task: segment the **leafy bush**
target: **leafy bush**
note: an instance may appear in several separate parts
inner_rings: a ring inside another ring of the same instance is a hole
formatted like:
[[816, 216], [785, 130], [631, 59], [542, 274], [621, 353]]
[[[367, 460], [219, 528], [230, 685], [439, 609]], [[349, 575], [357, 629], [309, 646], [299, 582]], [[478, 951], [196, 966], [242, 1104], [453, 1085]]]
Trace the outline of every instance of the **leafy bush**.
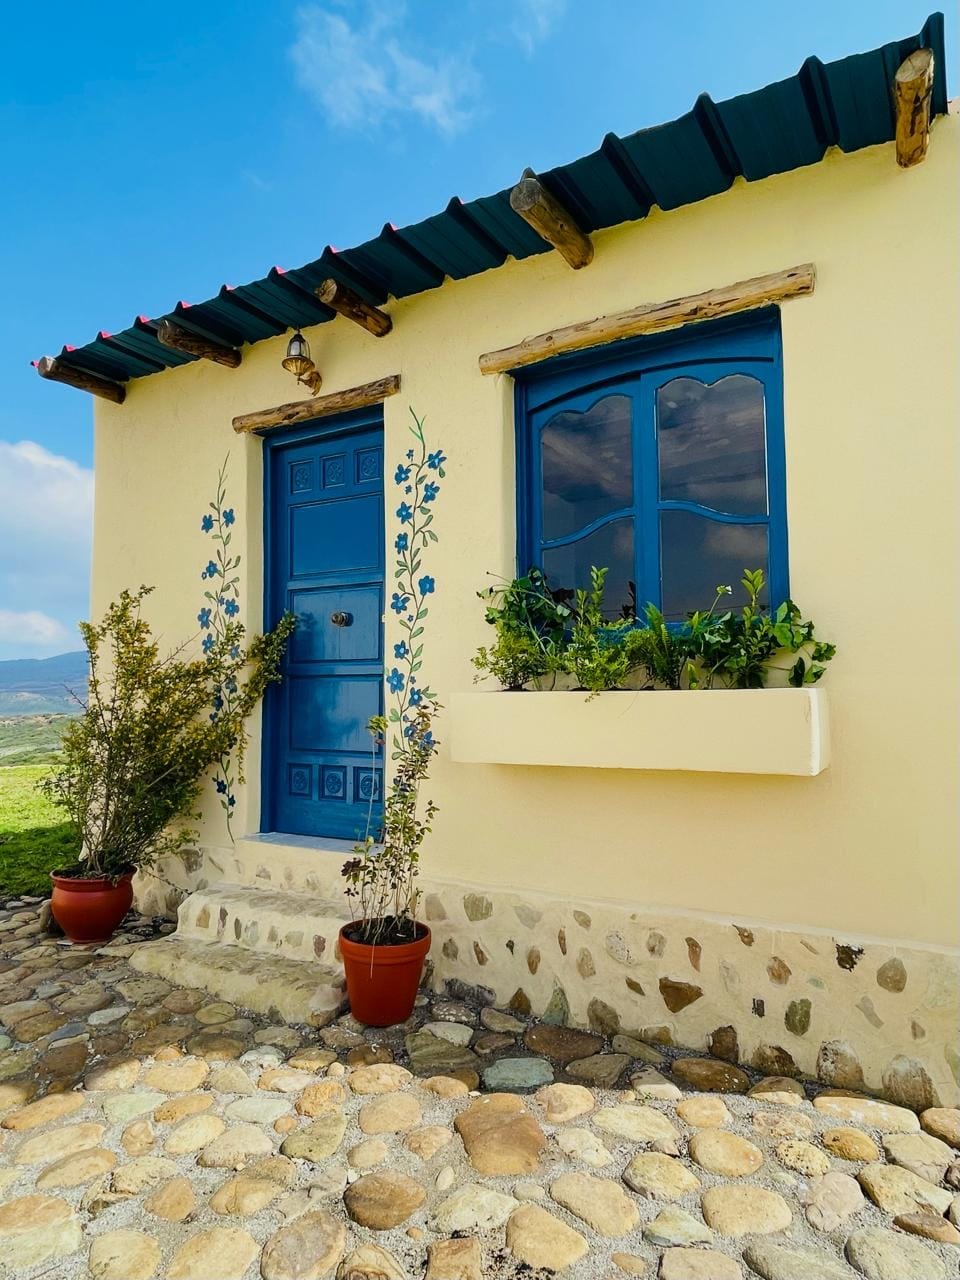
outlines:
[[742, 609], [717, 612], [718, 603], [733, 590], [721, 585], [710, 609], [694, 612], [682, 624], [670, 624], [654, 604], [644, 608], [645, 621], [629, 617], [610, 622], [603, 608], [603, 591], [607, 570], [593, 567], [590, 589], [572, 592], [551, 590], [539, 570], [531, 570], [525, 577], [480, 595], [501, 602], [487, 608], [487, 620], [498, 629], [495, 646], [480, 649], [473, 660], [479, 671], [495, 676], [505, 688], [517, 689], [548, 672], [565, 671], [575, 679], [578, 687], [593, 693], [620, 688], [633, 673], [638, 673], [643, 687], [672, 689], [763, 688], [780, 654], [797, 655], [787, 678], [794, 688], [818, 682], [837, 649], [833, 644], [816, 640], [814, 623], [803, 619], [797, 605], [787, 599], [771, 614], [760, 602], [766, 582], [762, 570], [745, 570], [742, 580], [748, 599]]
[[[90, 682], [83, 715], [69, 723], [62, 736], [62, 756], [58, 769], [39, 785], [46, 796], [65, 811], [83, 849], [76, 876], [117, 878], [131, 867], [148, 867], [159, 857], [177, 852], [197, 834], [187, 825], [174, 829], [171, 824], [198, 819], [194, 809], [206, 772], [234, 752], [241, 772], [246, 738], [244, 722], [271, 682], [280, 679], [279, 664], [296, 619], [287, 614], [272, 633], [258, 637], [244, 648], [244, 626], [232, 622], [201, 659], [187, 660], [178, 651], [164, 658], [140, 610], [152, 588], [142, 587], [136, 592], [123, 591], [98, 624], [79, 624], [89, 656]], [[228, 686], [237, 691], [229, 708], [223, 705], [221, 690]]]

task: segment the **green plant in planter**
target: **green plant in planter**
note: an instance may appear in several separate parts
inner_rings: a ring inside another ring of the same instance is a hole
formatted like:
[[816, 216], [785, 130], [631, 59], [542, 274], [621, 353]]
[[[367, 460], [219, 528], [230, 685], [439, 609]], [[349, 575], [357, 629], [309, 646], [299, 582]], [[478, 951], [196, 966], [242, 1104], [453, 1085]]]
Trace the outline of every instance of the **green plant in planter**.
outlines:
[[636, 661], [633, 649], [624, 641], [635, 625], [631, 618], [621, 618], [611, 622], [603, 611], [604, 586], [608, 569], [591, 567], [591, 587], [587, 590], [581, 589], [576, 592], [572, 626], [562, 654], [563, 669], [577, 680], [577, 687], [588, 691], [593, 695], [602, 691], [621, 688]]
[[[288, 614], [272, 632], [244, 645], [244, 626], [230, 621], [201, 659], [185, 659], [181, 650], [163, 657], [149, 625], [141, 616], [141, 605], [153, 588], [141, 587], [137, 592], [123, 591], [98, 624], [84, 622], [79, 625], [89, 655], [89, 691], [82, 716], [70, 722], [63, 734], [61, 764], [40, 786], [48, 798], [63, 808], [82, 845], [81, 862], [64, 873], [76, 877], [117, 879], [132, 868], [150, 867], [159, 857], [175, 853], [196, 837], [189, 824], [200, 816], [193, 811], [207, 772], [233, 753], [241, 776], [246, 737], [244, 723], [270, 683], [280, 678], [279, 663], [296, 620]], [[230, 707], [217, 706], [220, 691], [227, 683], [236, 688]]]
[[487, 602], [486, 621], [496, 629], [496, 640], [492, 646], [481, 646], [472, 660], [482, 679], [487, 674], [493, 675], [505, 689], [517, 691], [532, 681], [554, 674], [563, 669], [562, 654], [566, 641], [566, 630], [573, 618], [572, 591], [553, 591], [547, 584], [542, 572], [534, 566], [525, 576], [478, 592], [479, 597]]
[[379, 843], [372, 829], [372, 794], [365, 838], [342, 868], [346, 894], [359, 925], [349, 938], [374, 947], [413, 941], [417, 936], [416, 912], [418, 899], [416, 884], [421, 846], [431, 829], [437, 807], [430, 798], [421, 806], [421, 790], [438, 747], [432, 727], [441, 708], [432, 689], [422, 679], [425, 625], [429, 614], [429, 598], [436, 593], [436, 578], [425, 569], [424, 552], [440, 539], [431, 526], [446, 459], [441, 449], [428, 449], [422, 422], [411, 409], [414, 444], [397, 468], [393, 479], [403, 495], [395, 514], [400, 526], [395, 541], [395, 585], [390, 606], [402, 637], [393, 647], [394, 664], [386, 674], [386, 685], [392, 700], [387, 715], [372, 718], [368, 726], [373, 740], [371, 770], [378, 752], [390, 746], [394, 766], [384, 800], [382, 839]]

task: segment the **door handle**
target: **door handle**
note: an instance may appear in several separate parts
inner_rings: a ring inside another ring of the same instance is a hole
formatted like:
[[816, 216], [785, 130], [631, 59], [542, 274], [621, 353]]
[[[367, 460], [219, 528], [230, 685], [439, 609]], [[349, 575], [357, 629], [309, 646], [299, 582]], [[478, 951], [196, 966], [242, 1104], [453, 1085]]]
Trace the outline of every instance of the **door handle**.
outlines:
[[335, 611], [330, 615], [330, 620], [333, 625], [339, 627], [349, 627], [352, 623], [352, 615], [342, 611]]

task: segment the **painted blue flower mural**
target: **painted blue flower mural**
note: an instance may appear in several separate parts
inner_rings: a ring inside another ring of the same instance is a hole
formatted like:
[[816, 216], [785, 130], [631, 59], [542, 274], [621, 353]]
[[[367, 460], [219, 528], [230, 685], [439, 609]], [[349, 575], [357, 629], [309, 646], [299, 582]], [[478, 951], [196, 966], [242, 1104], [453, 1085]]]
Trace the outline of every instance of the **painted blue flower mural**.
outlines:
[[[209, 503], [210, 511], [201, 517], [201, 531], [211, 537], [217, 548], [201, 572], [201, 579], [212, 584], [203, 594], [206, 602], [197, 615], [198, 624], [205, 633], [201, 647], [204, 654], [212, 660], [216, 650], [225, 640], [229, 643], [228, 628], [239, 616], [240, 577], [238, 572], [242, 557], [232, 554], [230, 549], [236, 517], [235, 508], [226, 506], [226, 482], [229, 454], [219, 471], [215, 501]], [[233, 840], [232, 820], [236, 799], [234, 788], [236, 784], [235, 769], [231, 756], [225, 756], [218, 762], [212, 781], [225, 816], [228, 833]], [[231, 679], [223, 684], [214, 697], [211, 719], [215, 720], [223, 710], [232, 711], [238, 688], [236, 681]], [[230, 645], [229, 656], [235, 661], [240, 655], [240, 645]]]

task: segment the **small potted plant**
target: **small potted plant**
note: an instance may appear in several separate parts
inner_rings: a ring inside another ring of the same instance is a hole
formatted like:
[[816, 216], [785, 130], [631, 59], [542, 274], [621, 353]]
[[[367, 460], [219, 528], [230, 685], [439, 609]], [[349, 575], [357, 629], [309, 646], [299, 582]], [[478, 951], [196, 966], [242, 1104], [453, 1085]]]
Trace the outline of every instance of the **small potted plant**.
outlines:
[[431, 937], [429, 928], [417, 919], [418, 894], [416, 885], [421, 847], [437, 811], [432, 799], [421, 803], [421, 791], [437, 748], [432, 726], [440, 708], [431, 689], [421, 681], [425, 623], [429, 613], [428, 597], [435, 593], [436, 579], [424, 570], [423, 552], [439, 539], [431, 524], [446, 460], [441, 450], [427, 451], [422, 422], [413, 414], [412, 433], [416, 443], [396, 469], [394, 480], [404, 494], [395, 514], [401, 526], [394, 542], [396, 554], [395, 590], [390, 603], [403, 637], [393, 646], [394, 662], [385, 679], [392, 700], [387, 717], [374, 717], [369, 726], [373, 739], [373, 764], [390, 739], [393, 772], [384, 799], [382, 843], [373, 838], [371, 805], [366, 838], [343, 868], [345, 892], [356, 918], [341, 929], [339, 941], [352, 1013], [359, 1021], [376, 1027], [404, 1022], [412, 1012]]
[[[162, 658], [148, 623], [140, 616], [141, 603], [153, 588], [141, 587], [137, 592], [123, 591], [99, 624], [79, 624], [89, 657], [89, 691], [83, 714], [69, 724], [63, 734], [61, 762], [57, 770], [40, 784], [47, 796], [65, 810], [81, 846], [78, 864], [53, 872], [52, 913], [69, 941], [86, 944], [108, 940], [132, 904], [134, 872], [182, 849], [196, 834], [187, 826], [175, 827], [199, 816], [193, 812], [206, 773], [234, 751], [241, 769], [246, 719], [272, 681], [279, 679], [279, 663], [295, 620], [287, 615], [274, 631], [244, 646], [242, 624], [230, 623], [200, 659], [185, 659], [180, 651]], [[233, 692], [228, 706], [223, 699], [224, 689]]]

